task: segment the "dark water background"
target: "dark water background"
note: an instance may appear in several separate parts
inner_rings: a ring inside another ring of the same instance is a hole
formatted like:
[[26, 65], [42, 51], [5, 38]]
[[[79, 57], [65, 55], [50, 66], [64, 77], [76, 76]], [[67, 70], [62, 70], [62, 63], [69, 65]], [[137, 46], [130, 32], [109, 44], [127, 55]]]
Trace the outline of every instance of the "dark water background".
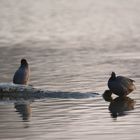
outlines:
[[[26, 140], [26, 139], [33, 140], [60, 140], [90, 140], [97, 139], [101, 140], [106, 139], [110, 140], [114, 139], [125, 140], [139, 140], [140, 134], [140, 88], [140, 64], [140, 15], [139, 0], [81, 0], [43, 0], [39, 1], [27, 0], [0, 0], [0, 82], [11, 82], [14, 72], [18, 68], [21, 58], [27, 58], [31, 68], [31, 78], [30, 83], [36, 87], [53, 91], [77, 92], [82, 93], [95, 92], [100, 94], [94, 97], [82, 99], [66, 98], [48, 98], [31, 101], [29, 100], [26, 101], [0, 100], [0, 139]], [[122, 75], [128, 76], [136, 81], [136, 90], [124, 100], [116, 99], [111, 103], [105, 101], [101, 96], [107, 88], [107, 81], [112, 71]], [[120, 111], [118, 118], [112, 118], [109, 109]]]

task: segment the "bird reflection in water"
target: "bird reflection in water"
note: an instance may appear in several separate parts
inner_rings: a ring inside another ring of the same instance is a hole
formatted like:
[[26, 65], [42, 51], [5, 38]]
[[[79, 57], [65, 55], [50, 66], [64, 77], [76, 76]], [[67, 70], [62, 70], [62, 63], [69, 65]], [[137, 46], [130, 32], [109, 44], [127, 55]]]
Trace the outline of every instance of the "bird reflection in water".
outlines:
[[23, 102], [19, 101], [21, 102], [16, 102], [15, 105], [15, 107], [18, 113], [22, 115], [21, 116], [24, 122], [25, 121], [29, 121], [31, 116], [32, 109], [31, 108], [31, 103], [26, 101], [27, 102], [21, 101]]
[[127, 111], [133, 110], [134, 109], [135, 101], [129, 97], [126, 96], [116, 97], [114, 100], [111, 95], [112, 95], [111, 91], [110, 90], [106, 90], [103, 95], [104, 100], [110, 102], [109, 109], [110, 113], [111, 111], [111, 115], [113, 118], [117, 118], [118, 116], [122, 116], [127, 115]]

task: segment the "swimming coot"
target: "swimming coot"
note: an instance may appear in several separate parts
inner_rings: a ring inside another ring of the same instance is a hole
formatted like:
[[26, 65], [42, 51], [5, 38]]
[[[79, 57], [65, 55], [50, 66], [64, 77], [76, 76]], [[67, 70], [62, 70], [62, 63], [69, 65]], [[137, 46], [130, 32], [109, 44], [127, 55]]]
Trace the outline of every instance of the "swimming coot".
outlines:
[[108, 81], [108, 86], [111, 91], [112, 92], [117, 95], [120, 96], [125, 96], [132, 92], [135, 88], [135, 85], [133, 84], [134, 80], [128, 78], [123, 76], [116, 76], [115, 72], [112, 72], [111, 76]]
[[25, 60], [27, 59], [21, 59], [21, 64], [17, 71], [15, 73], [13, 79], [13, 83], [18, 84], [27, 85], [28, 81], [29, 81], [30, 69], [27, 61]]

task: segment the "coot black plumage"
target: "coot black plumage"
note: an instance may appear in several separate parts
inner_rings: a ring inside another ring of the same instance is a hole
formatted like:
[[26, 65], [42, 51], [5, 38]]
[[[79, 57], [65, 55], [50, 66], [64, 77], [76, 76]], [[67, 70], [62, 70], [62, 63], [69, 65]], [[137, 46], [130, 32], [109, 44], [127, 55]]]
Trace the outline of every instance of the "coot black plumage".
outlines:
[[21, 84], [26, 85], [27, 84], [29, 80], [30, 70], [28, 63], [26, 59], [21, 59], [21, 64], [17, 71], [15, 73], [13, 79], [13, 83], [17, 84]]
[[128, 78], [123, 76], [116, 76], [115, 72], [112, 72], [111, 76], [108, 81], [108, 86], [111, 91], [112, 92], [117, 95], [120, 96], [125, 96], [132, 92], [135, 88], [134, 81], [134, 80]]

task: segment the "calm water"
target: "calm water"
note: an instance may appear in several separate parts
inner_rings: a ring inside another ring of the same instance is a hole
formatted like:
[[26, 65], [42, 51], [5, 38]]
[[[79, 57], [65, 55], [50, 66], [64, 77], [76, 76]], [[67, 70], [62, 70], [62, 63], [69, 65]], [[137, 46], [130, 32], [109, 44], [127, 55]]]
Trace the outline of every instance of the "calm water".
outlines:
[[[36, 87], [57, 92], [76, 92], [85, 94], [96, 93], [100, 94], [89, 98], [83, 98], [79, 97], [76, 99], [72, 97], [66, 98], [47, 98], [35, 100], [9, 100], [5, 99], [0, 101], [0, 140], [8, 139], [19, 140], [69, 140], [91, 140], [96, 139], [101, 140], [106, 139], [110, 140], [114, 139], [125, 140], [139, 140], [140, 134], [140, 64], [140, 15], [139, 0], [89, 0], [43, 0], [39, 1], [29, 0], [0, 0], [0, 76], [0, 82], [11, 82], [13, 74], [19, 65], [21, 58], [27, 58], [31, 68], [31, 78], [30, 83]], [[122, 100], [114, 96], [114, 101], [108, 102], [103, 99], [102, 95], [107, 88], [107, 81], [112, 70], [119, 74], [127, 76], [135, 80], [137, 89], [129, 97]], [[112, 117], [117, 111], [118, 117]]]

